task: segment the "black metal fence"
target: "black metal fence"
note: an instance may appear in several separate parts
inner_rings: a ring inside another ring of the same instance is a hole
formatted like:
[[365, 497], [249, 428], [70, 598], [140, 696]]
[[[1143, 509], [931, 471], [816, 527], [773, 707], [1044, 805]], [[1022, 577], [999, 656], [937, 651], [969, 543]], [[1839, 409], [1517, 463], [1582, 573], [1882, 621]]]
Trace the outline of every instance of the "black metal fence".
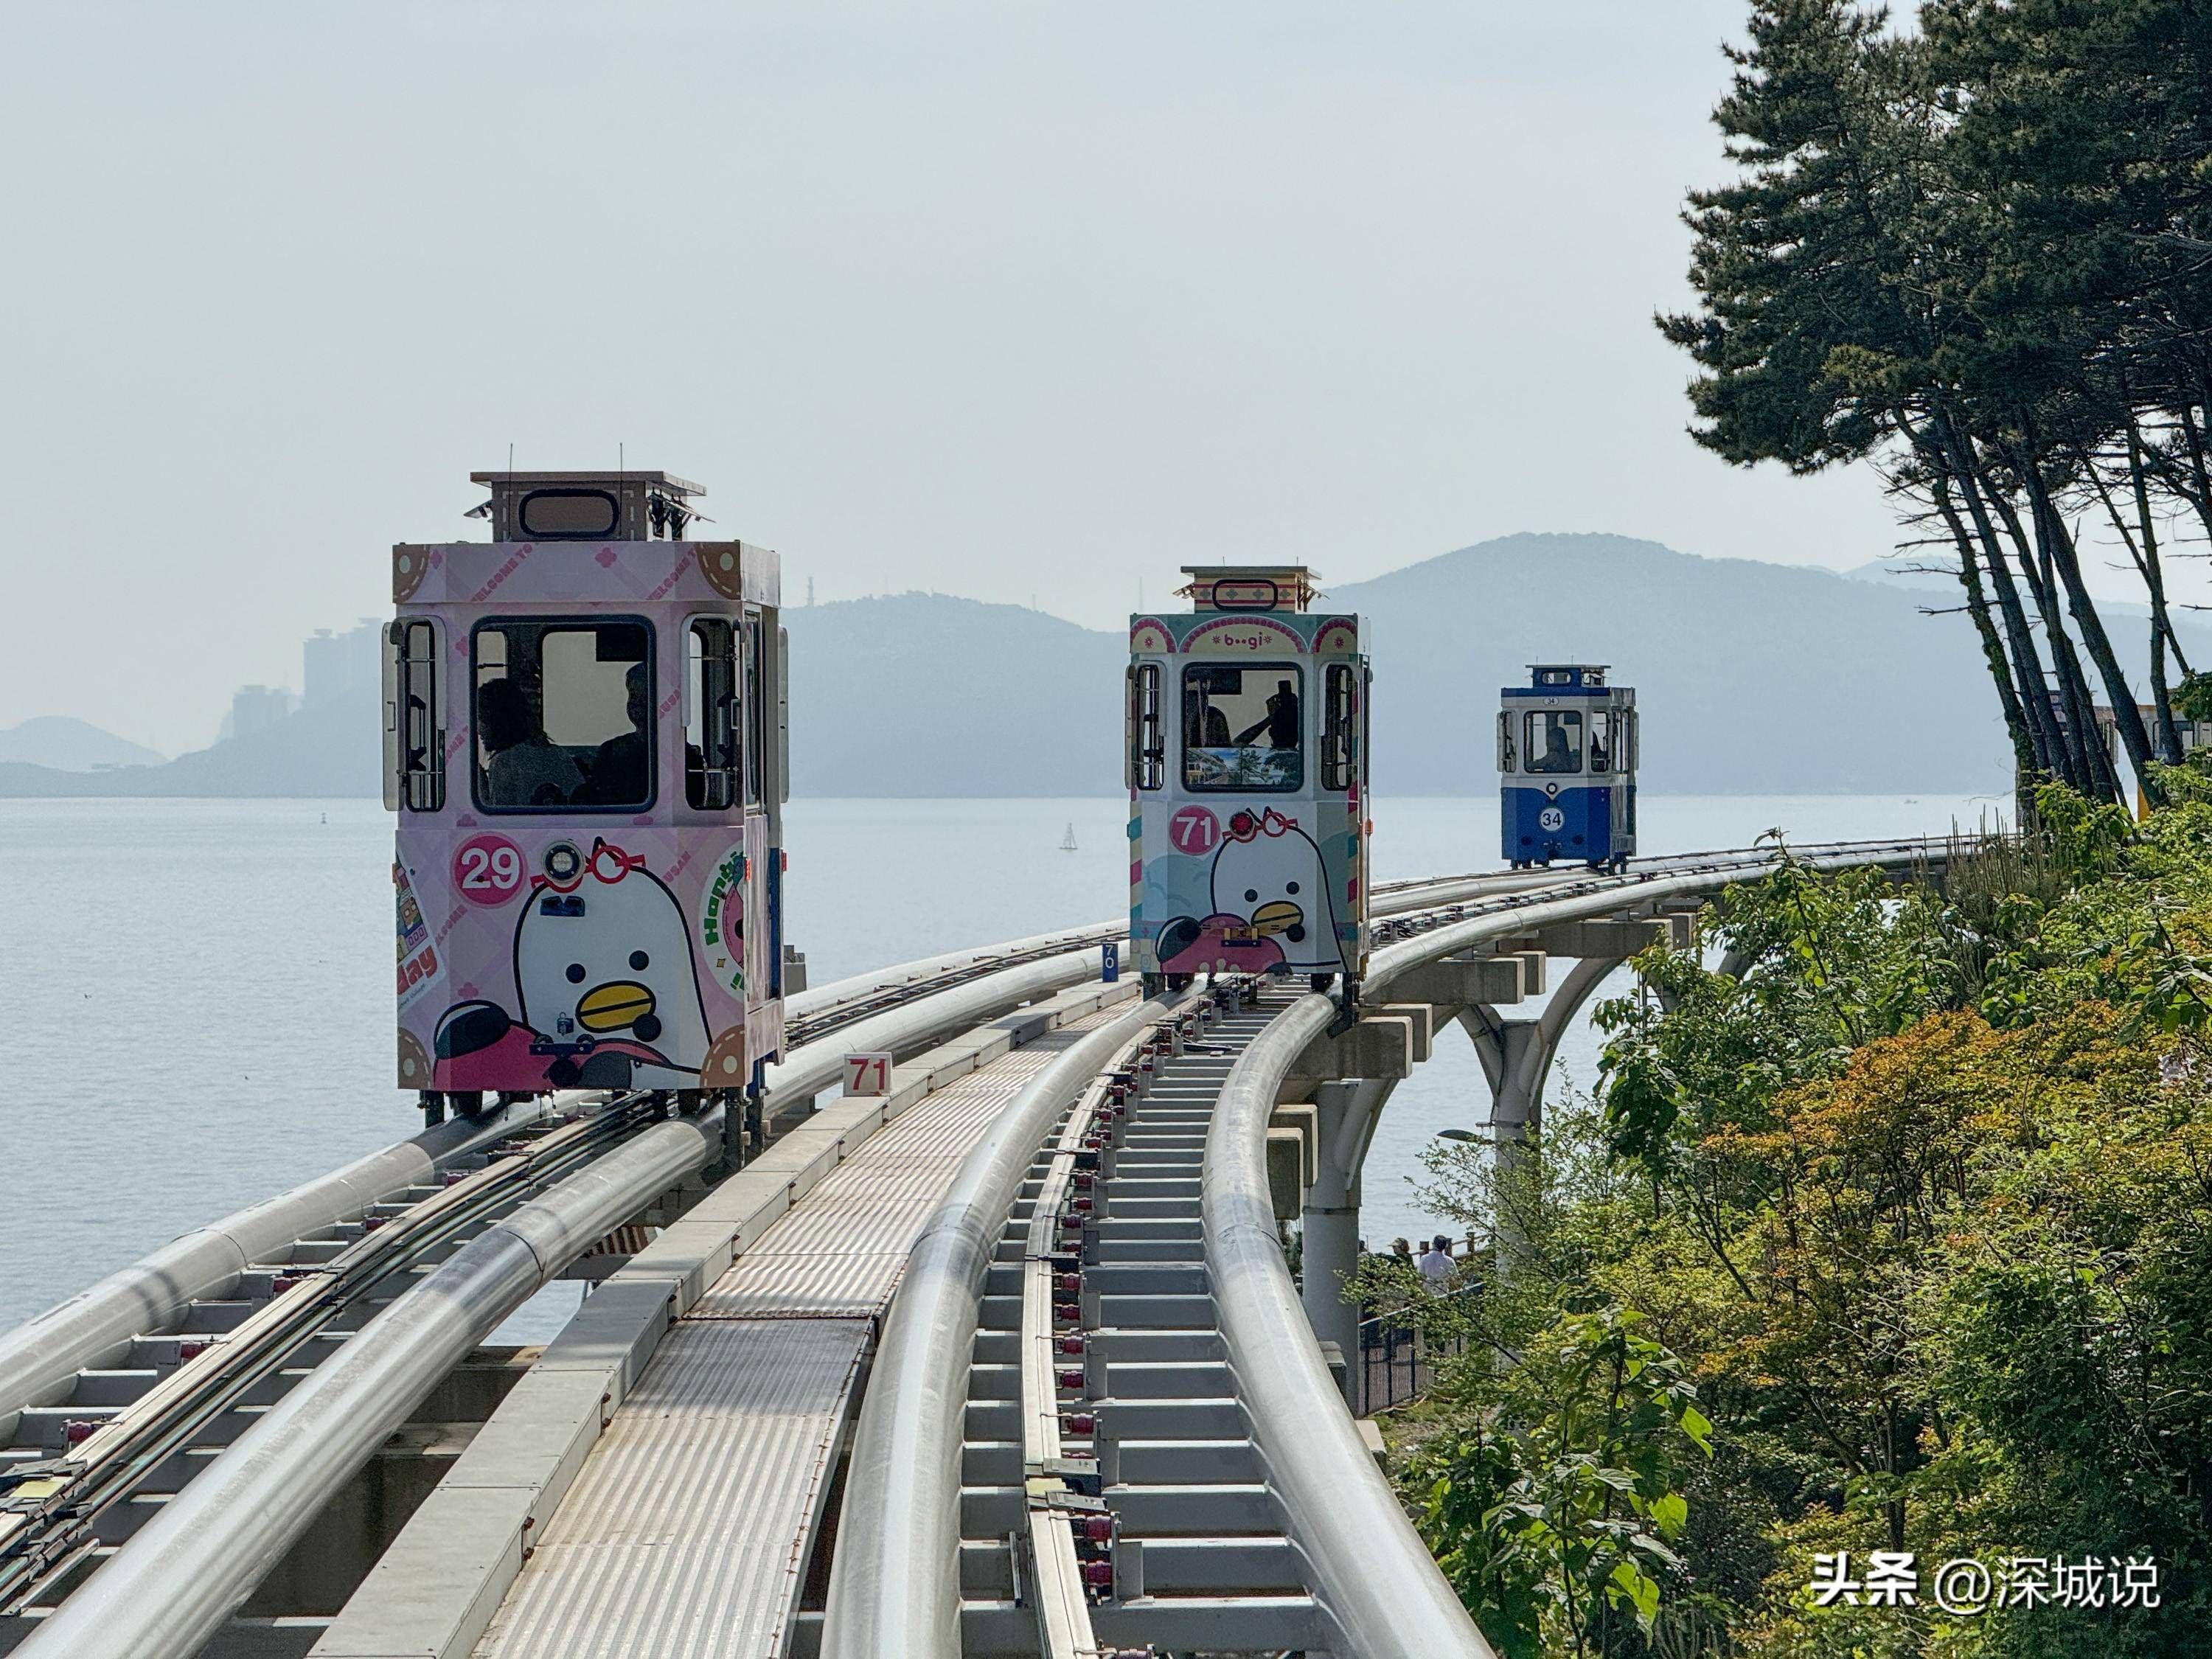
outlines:
[[1360, 1322], [1357, 1378], [1358, 1415], [1364, 1417], [1401, 1405], [1419, 1396], [1431, 1384], [1435, 1364], [1462, 1352], [1468, 1340], [1453, 1315], [1481, 1290], [1479, 1283], [1466, 1285], [1431, 1298], [1426, 1305], [1370, 1316]]

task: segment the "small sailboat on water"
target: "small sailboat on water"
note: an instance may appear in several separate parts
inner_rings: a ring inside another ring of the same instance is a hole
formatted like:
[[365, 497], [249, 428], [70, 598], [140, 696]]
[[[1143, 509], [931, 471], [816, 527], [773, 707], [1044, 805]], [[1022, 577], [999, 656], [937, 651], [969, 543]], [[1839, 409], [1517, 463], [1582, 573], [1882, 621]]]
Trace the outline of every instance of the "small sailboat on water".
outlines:
[[1068, 852], [1079, 851], [1073, 825], [1071, 820], [1067, 824], [1059, 850]]

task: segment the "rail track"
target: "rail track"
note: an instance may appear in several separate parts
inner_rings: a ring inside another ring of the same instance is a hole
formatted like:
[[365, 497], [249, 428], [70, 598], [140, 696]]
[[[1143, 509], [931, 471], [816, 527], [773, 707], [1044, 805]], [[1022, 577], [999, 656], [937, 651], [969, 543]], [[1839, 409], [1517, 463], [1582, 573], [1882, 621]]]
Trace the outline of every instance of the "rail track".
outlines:
[[[960, 1552], [978, 1579], [981, 1652], [1006, 1629], [995, 1592], [1030, 1585], [1056, 1613], [1003, 1650], [1075, 1656], [1100, 1650], [1088, 1613], [1104, 1606], [1105, 1640], [1190, 1646], [1271, 1599], [1275, 1633], [1315, 1635], [1319, 1605], [1285, 1565], [1287, 1538], [1204, 1548], [1190, 1539], [1134, 1534], [1100, 1492], [1117, 1480], [1141, 1522], [1146, 1503], [1121, 1460], [1143, 1437], [1085, 1440], [1086, 1397], [1115, 1397], [1124, 1417], [1145, 1413], [1111, 1391], [1149, 1378], [1224, 1386], [1218, 1341], [1188, 1288], [1131, 1291], [1107, 1312], [1168, 1315], [1161, 1324], [1099, 1325], [1099, 1285], [1114, 1278], [1158, 1285], [1201, 1281], [1200, 1133], [1233, 1054], [1293, 1002], [1283, 988], [1236, 979], [1200, 994], [1096, 1079], [1036, 1155], [1032, 1181], [1004, 1234], [972, 1377], [979, 1422], [1011, 1403], [1022, 1425], [1003, 1449], [1019, 1458], [1018, 1501], [1006, 1529]], [[632, 1093], [527, 1123], [436, 1174], [252, 1261], [220, 1295], [188, 1299], [165, 1328], [140, 1332], [118, 1362], [88, 1365], [52, 1404], [0, 1400], [0, 1425], [13, 1416], [15, 1443], [0, 1449], [0, 1617], [47, 1614], [270, 1405], [340, 1348], [379, 1308], [500, 1218], [623, 1146], [663, 1115], [659, 1099]], [[1771, 860], [1765, 848], [1647, 861], [1626, 876], [1528, 871], [1388, 884], [1375, 890], [1375, 938], [1384, 956], [1541, 904], [1727, 877]], [[941, 998], [969, 1019], [999, 977], [1029, 987], [1041, 965], [1080, 958], [1127, 933], [1115, 921], [933, 960], [835, 988], [788, 1022], [793, 1048], [820, 1052], [844, 1032]], [[1197, 1495], [1201, 1512], [1229, 1515], [1252, 1493]], [[1236, 1455], [1218, 1447], [1188, 1454], [1236, 1474]], [[1230, 1390], [1201, 1396], [1217, 1418], [1240, 1407]], [[1803, 855], [1868, 854], [1863, 846], [1803, 849]], [[1061, 1294], [1095, 1271], [1090, 1298]], [[1005, 1504], [996, 1491], [977, 1498], [977, 1513]], [[1089, 1262], [1068, 1266], [1070, 1237]], [[1893, 858], [1919, 844], [1881, 843]]]
[[[1285, 1268], [1262, 1152], [1278, 1088], [1299, 1053], [1351, 1016], [1338, 1000], [1240, 975], [1160, 1009], [1159, 1023], [1091, 1079], [1034, 1144], [999, 1152], [1022, 1165], [967, 1322], [945, 1316], [942, 1289], [933, 1288], [931, 1331], [902, 1331], [896, 1303], [859, 1432], [823, 1641], [829, 1659], [1086, 1659], [1151, 1653], [1410, 1652], [1487, 1659], [1487, 1652], [1357, 1439]], [[1777, 860], [1775, 849], [1755, 848], [1650, 861], [1625, 874], [1574, 873], [1488, 883], [1434, 902], [1440, 883], [1407, 884], [1378, 897], [1368, 987], [1386, 1005], [1391, 980], [1420, 963], [1581, 916], [1620, 915], [1705, 897]], [[1809, 863], [1909, 868], [1942, 861], [1940, 844], [1900, 840], [1791, 849]], [[904, 1410], [918, 1399], [939, 1401], [938, 1421], [899, 1425], [895, 1457], [878, 1410]], [[919, 1385], [960, 1340], [959, 1387]], [[985, 1175], [963, 1170], [962, 1188], [987, 1187]]]

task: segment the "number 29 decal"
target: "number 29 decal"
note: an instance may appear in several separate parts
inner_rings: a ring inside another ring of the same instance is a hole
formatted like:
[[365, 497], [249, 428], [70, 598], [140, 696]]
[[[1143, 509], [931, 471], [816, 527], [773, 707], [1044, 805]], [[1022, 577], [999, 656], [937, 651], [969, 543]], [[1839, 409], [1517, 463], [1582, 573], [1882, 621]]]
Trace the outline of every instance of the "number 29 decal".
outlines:
[[513, 897], [525, 884], [525, 860], [519, 846], [504, 835], [486, 832], [471, 837], [456, 848], [452, 870], [453, 888], [465, 900], [482, 905], [498, 905]]

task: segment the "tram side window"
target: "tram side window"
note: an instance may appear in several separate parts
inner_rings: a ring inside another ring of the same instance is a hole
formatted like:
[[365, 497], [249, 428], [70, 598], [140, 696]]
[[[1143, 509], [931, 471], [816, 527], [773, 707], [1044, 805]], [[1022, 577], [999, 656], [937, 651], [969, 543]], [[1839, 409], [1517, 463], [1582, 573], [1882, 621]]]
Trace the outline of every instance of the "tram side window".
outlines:
[[1162, 669], [1156, 664], [1141, 664], [1128, 671], [1129, 702], [1127, 725], [1129, 748], [1129, 780], [1134, 788], [1144, 791], [1158, 790], [1164, 783], [1166, 759], [1161, 692]]
[[1527, 773], [1540, 775], [1577, 774], [1581, 770], [1583, 744], [1583, 716], [1580, 709], [1530, 711], [1523, 716], [1523, 767]]
[[1509, 712], [1501, 712], [1498, 718], [1497, 737], [1498, 749], [1497, 769], [1502, 774], [1511, 774], [1516, 769], [1516, 750], [1512, 737], [1512, 714]]
[[654, 797], [654, 699], [650, 629], [642, 620], [502, 619], [481, 623], [473, 633], [475, 793], [479, 805], [491, 810], [633, 809], [650, 805]]
[[1353, 779], [1355, 726], [1354, 722], [1353, 672], [1349, 665], [1332, 665], [1326, 670], [1324, 686], [1324, 717], [1321, 750], [1321, 785], [1325, 790], [1349, 791]]
[[400, 799], [409, 811], [429, 812], [441, 811], [445, 803], [446, 774], [441, 701], [436, 682], [438, 670], [435, 629], [424, 620], [395, 623], [391, 632], [397, 658], [397, 709], [393, 711], [399, 739]]
[[1589, 718], [1589, 735], [1588, 752], [1589, 771], [1595, 775], [1607, 774], [1613, 769], [1616, 754], [1614, 723], [1610, 712], [1602, 708], [1592, 710]]
[[745, 715], [744, 799], [748, 805], [761, 805], [765, 800], [764, 764], [767, 747], [766, 702], [763, 687], [763, 624], [758, 613], [749, 613], [744, 621], [744, 702]]
[[726, 617], [695, 618], [687, 632], [686, 799], [693, 809], [726, 811], [737, 804], [742, 770], [739, 720], [738, 629]]
[[1303, 673], [1297, 665], [1204, 663], [1186, 666], [1183, 683], [1184, 787], [1201, 791], [1285, 792], [1298, 789], [1304, 782]]

